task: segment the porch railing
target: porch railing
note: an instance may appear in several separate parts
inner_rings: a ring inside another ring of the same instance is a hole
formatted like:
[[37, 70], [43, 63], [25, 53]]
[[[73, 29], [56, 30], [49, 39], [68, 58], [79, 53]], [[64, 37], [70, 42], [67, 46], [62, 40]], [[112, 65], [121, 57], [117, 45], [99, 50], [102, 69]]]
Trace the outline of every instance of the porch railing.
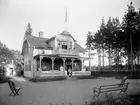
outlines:
[[79, 55], [79, 52], [75, 50], [70, 50], [62, 49], [58, 49], [60, 50], [55, 50], [55, 54], [61, 54], [74, 55]]

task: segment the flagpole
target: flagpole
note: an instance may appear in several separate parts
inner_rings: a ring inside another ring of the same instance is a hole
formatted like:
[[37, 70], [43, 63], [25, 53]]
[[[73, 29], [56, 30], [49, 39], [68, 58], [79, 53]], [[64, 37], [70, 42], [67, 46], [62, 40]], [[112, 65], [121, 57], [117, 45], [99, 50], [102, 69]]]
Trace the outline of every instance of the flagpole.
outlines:
[[67, 11], [67, 7], [66, 5], [65, 12], [65, 18], [64, 25], [64, 29], [67, 30], [67, 23], [68, 15]]
[[66, 6], [65, 15], [65, 19], [64, 24], [66, 24], [67, 20], [67, 8]]

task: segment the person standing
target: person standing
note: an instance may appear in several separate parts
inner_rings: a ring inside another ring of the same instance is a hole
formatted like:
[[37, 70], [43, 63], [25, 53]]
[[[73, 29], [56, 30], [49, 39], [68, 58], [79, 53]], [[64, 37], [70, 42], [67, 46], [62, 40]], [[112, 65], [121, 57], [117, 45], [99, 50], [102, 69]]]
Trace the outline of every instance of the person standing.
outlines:
[[73, 76], [72, 75], [72, 70], [69, 66], [68, 73], [69, 71], [69, 77]]
[[64, 69], [62, 65], [60, 67], [60, 71], [64, 71]]
[[66, 74], [63, 66], [61, 64], [60, 68], [60, 72], [61, 70], [66, 77]]

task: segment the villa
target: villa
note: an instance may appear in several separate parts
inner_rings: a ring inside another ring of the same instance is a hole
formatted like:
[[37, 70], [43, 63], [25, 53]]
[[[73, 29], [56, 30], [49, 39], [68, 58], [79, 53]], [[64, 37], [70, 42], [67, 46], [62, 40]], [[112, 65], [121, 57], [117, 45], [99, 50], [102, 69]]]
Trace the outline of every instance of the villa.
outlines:
[[[90, 59], [83, 56], [85, 49], [81, 47], [67, 30], [64, 30], [63, 32], [50, 38], [44, 38], [43, 36], [43, 32], [39, 32], [39, 36], [38, 37], [29, 35], [25, 35], [24, 38], [22, 49], [22, 53], [24, 60], [24, 76], [27, 77], [35, 78], [39, 77], [56, 76], [64, 76], [67, 74], [65, 73], [70, 67], [72, 70], [72, 76], [81, 75], [90, 75], [91, 73], [90, 71], [86, 71], [86, 70], [84, 67], [84, 61]], [[63, 69], [62, 70], [59, 68], [63, 67]]]

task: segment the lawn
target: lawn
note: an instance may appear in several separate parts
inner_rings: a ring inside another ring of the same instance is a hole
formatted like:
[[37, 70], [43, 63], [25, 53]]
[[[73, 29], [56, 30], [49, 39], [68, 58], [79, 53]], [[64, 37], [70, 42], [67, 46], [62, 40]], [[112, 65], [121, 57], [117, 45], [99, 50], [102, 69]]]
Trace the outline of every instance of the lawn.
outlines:
[[[78, 79], [70, 80], [72, 79], [66, 80], [56, 81], [44, 82], [40, 82], [22, 81], [15, 81], [16, 85], [18, 85], [22, 86], [22, 90], [18, 93], [20, 93], [20, 95], [15, 97], [11, 96], [8, 96], [10, 91], [7, 83], [0, 84], [0, 105], [41, 105], [49, 105], [49, 103], [52, 103], [53, 105], [60, 104], [62, 105], [62, 103], [67, 104], [71, 103], [75, 105], [81, 105], [86, 102], [85, 101], [89, 102], [93, 100], [93, 87], [97, 87], [101, 85], [108, 84], [120, 83], [120, 79], [110, 78], [103, 78], [101, 79]], [[140, 80], [128, 80], [126, 81], [130, 82], [127, 94], [140, 92], [139, 88]], [[100, 98], [102, 99], [105, 97], [102, 94]], [[119, 92], [113, 92], [114, 96], [115, 95]]]

